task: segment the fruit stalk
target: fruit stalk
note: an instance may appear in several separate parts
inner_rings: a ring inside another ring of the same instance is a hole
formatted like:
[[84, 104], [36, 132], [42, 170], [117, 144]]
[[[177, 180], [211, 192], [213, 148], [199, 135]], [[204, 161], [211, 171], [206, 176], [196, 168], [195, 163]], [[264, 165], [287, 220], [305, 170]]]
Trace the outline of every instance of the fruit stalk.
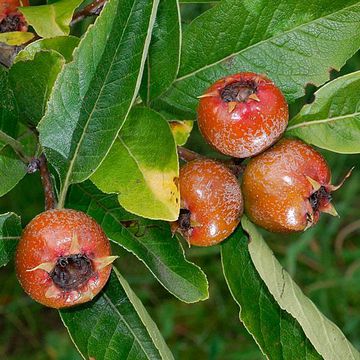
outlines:
[[75, 13], [70, 24], [71, 26], [79, 22], [85, 18], [86, 17], [95, 15], [99, 15], [106, 2], [106, 0], [96, 0], [91, 3], [79, 11]]

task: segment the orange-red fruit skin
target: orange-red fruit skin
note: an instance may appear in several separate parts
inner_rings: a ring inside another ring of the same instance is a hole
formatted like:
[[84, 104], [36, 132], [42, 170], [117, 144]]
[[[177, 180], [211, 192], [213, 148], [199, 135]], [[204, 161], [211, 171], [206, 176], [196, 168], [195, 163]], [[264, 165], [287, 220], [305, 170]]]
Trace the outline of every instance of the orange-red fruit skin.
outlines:
[[192, 245], [201, 246], [209, 246], [217, 244], [227, 238], [234, 230], [238, 224], [243, 211], [243, 201], [240, 187], [237, 179], [226, 166], [215, 161], [207, 159], [199, 159], [185, 164], [180, 170], [179, 182], [180, 186], [181, 200], [182, 208], [188, 209], [191, 214], [191, 221], [194, 226], [189, 232], [186, 240]]
[[[272, 145], [279, 138], [285, 130], [288, 122], [288, 107], [285, 99], [281, 91], [265, 76], [249, 72], [243, 72], [223, 78], [214, 83], [211, 87], [206, 90], [205, 94], [216, 94], [212, 96], [201, 97], [198, 108], [198, 122], [201, 133], [210, 144], [219, 151], [227, 155], [239, 158], [244, 158], [256, 155]], [[225, 86], [238, 81], [255, 80], [258, 84], [258, 89], [256, 93], [259, 101], [249, 99], [245, 102], [238, 102], [233, 110], [229, 112], [229, 103], [224, 102], [220, 96], [220, 92]]]
[[[87, 254], [91, 259], [100, 258], [109, 256], [111, 252], [110, 244], [108, 239], [102, 229], [92, 218], [81, 212], [69, 209], [63, 209], [59, 210], [55, 209], [44, 212], [35, 217], [25, 228], [16, 251], [15, 264], [18, 279], [25, 292], [38, 302], [46, 306], [56, 308], [62, 308], [80, 304], [89, 300], [89, 298], [81, 297], [75, 301], [69, 301], [64, 291], [59, 297], [46, 297], [46, 292], [53, 283], [47, 272], [41, 269], [30, 271], [42, 263], [55, 262], [59, 256], [65, 256], [70, 254], [70, 248], [75, 235], [82, 253]], [[96, 280], [97, 286], [93, 291], [94, 296], [101, 290], [106, 283], [110, 275], [111, 269], [110, 264], [96, 273]], [[80, 291], [86, 291], [86, 287]]]
[[[331, 173], [325, 159], [313, 148], [299, 140], [289, 139], [282, 139], [278, 143], [268, 150], [252, 159], [247, 166], [243, 175], [242, 189], [244, 197], [245, 211], [252, 221], [258, 225], [272, 232], [294, 232], [306, 230], [307, 225], [307, 212], [312, 210], [308, 199], [314, 190], [306, 176], [310, 177], [321, 185], [326, 187], [330, 184]], [[319, 212], [316, 212], [313, 225], [319, 220]]]

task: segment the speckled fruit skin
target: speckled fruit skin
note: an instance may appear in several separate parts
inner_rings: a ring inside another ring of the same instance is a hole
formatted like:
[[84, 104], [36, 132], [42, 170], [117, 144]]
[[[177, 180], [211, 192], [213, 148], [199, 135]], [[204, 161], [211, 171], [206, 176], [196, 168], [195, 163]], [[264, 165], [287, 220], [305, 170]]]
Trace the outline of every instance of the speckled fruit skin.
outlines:
[[189, 210], [191, 215], [190, 220], [193, 226], [185, 235], [186, 239], [191, 245], [202, 246], [209, 246], [217, 244], [227, 238], [234, 230], [238, 224], [243, 212], [243, 201], [240, 186], [237, 179], [225, 165], [209, 159], [199, 159], [185, 164], [180, 170], [179, 182], [180, 186], [181, 203], [181, 207]]
[[[309, 201], [309, 197], [315, 190], [306, 176], [311, 178], [327, 189], [330, 185], [331, 172], [324, 158], [310, 146], [299, 140], [289, 139], [282, 139], [270, 149], [252, 159], [247, 166], [243, 175], [242, 189], [244, 197], [245, 211], [252, 221], [258, 225], [272, 232], [294, 232], [306, 230], [308, 223], [306, 214], [313, 211]], [[319, 220], [320, 211], [315, 211], [313, 215], [313, 225]]]
[[[288, 107], [285, 99], [281, 91], [265, 76], [249, 72], [245, 72], [229, 76], [219, 80], [210, 87], [200, 99], [198, 109], [198, 122], [201, 133], [210, 144], [219, 151], [224, 154], [239, 158], [244, 158], [256, 155], [272, 145], [282, 135], [286, 128], [288, 121]], [[233, 110], [229, 112], [229, 102], [225, 102], [221, 97], [221, 90], [228, 85], [239, 81], [243, 82], [250, 81], [254, 81], [257, 85], [256, 94], [259, 100], [248, 99], [244, 102], [237, 102]]]
[[96, 272], [86, 285], [75, 292], [70, 293], [59, 290], [57, 295], [49, 298], [46, 294], [49, 288], [55, 286], [48, 273], [41, 269], [30, 271], [42, 263], [55, 262], [60, 256], [69, 255], [73, 240], [76, 235], [79, 250], [91, 259], [107, 257], [111, 252], [109, 241], [101, 228], [92, 218], [81, 212], [69, 209], [54, 210], [44, 212], [35, 217], [25, 228], [19, 243], [16, 254], [16, 270], [19, 281], [24, 290], [35, 300], [49, 307], [60, 308], [77, 305], [90, 300], [86, 293], [90, 289], [86, 287], [91, 284], [92, 297], [96, 295], [101, 290], [108, 280], [111, 270], [111, 264]]
[[23, 16], [17, 9], [21, 6], [30, 6], [29, 1], [30, 0], [0, 0], [0, 24], [6, 17], [11, 16], [18, 16], [20, 17], [20, 21], [19, 26], [16, 30], [17, 31], [27, 31], [27, 26], [25, 20]]

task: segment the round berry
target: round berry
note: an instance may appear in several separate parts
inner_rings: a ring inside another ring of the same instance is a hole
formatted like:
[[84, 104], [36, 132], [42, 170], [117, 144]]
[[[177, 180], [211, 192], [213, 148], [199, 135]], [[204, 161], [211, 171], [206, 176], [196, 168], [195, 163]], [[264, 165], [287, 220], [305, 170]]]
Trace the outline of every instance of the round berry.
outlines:
[[331, 192], [340, 187], [330, 185], [331, 172], [324, 158], [310, 146], [299, 140], [289, 139], [282, 139], [270, 149], [252, 159], [247, 166], [243, 175], [242, 189], [244, 197], [245, 211], [252, 221], [258, 225], [272, 232], [291, 232], [302, 231], [317, 223], [321, 212], [337, 215], [335, 209], [331, 203]]
[[109, 241], [102, 229], [93, 219], [81, 212], [69, 209], [55, 209], [41, 213], [30, 222], [24, 230], [17, 249], [15, 261], [17, 276], [22, 287], [33, 299], [49, 307], [60, 308], [81, 304], [90, 300], [99, 293], [108, 280], [111, 270], [111, 265], [116, 257], [111, 256], [111, 250]]
[[243, 211], [243, 201], [240, 187], [236, 177], [226, 166], [218, 162], [208, 159], [200, 159], [189, 162], [180, 169], [179, 181], [181, 200], [181, 209], [179, 219], [173, 226], [173, 230], [179, 231], [189, 244], [200, 246], [210, 246], [219, 243], [228, 237], [234, 230], [238, 224]]
[[215, 82], [200, 98], [198, 109], [198, 122], [201, 133], [212, 146], [222, 153], [233, 157], [244, 158], [258, 154], [270, 146], [281, 137], [287, 126], [288, 120], [288, 107], [282, 92], [267, 77], [255, 73], [245, 72], [226, 77]]

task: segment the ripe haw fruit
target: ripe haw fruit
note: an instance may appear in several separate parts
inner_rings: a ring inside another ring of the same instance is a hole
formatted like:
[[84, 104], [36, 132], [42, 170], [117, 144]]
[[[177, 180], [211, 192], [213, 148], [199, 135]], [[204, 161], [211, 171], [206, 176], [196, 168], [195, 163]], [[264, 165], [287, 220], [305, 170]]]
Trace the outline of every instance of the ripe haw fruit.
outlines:
[[284, 132], [288, 122], [288, 106], [282, 93], [267, 77], [255, 73], [243, 72], [223, 78], [214, 83], [200, 98], [198, 109], [198, 122], [201, 133], [210, 144], [220, 152], [233, 157], [242, 158], [253, 156], [261, 152], [273, 144]]
[[270, 149], [252, 159], [247, 166], [243, 175], [242, 189], [244, 197], [245, 211], [252, 221], [258, 225], [272, 232], [290, 232], [303, 231], [317, 223], [322, 212], [337, 216], [336, 210], [331, 203], [331, 192], [338, 189], [350, 174], [350, 171], [338, 186], [330, 185], [331, 172], [324, 158], [310, 146], [299, 140], [289, 139], [282, 139]]
[[237, 179], [233, 173], [224, 165], [218, 162], [208, 159], [198, 159], [185, 164], [180, 170], [179, 183], [180, 187], [181, 205], [180, 215], [178, 221], [172, 224], [172, 228], [173, 232], [178, 231], [187, 241], [190, 244], [198, 246], [209, 246], [217, 244], [227, 238], [234, 230], [238, 224], [243, 211], [243, 201], [240, 187]]
[[30, 5], [28, 0], [0, 0], [0, 33], [17, 31], [21, 31], [26, 32], [27, 30], [27, 25], [24, 17], [18, 9], [19, 6], [28, 6]]
[[81, 212], [69, 209], [55, 209], [41, 213], [30, 222], [24, 230], [18, 246], [15, 259], [17, 276], [24, 290], [35, 300], [49, 307], [60, 308], [81, 304], [90, 300], [99, 293], [108, 280], [111, 270], [111, 265], [116, 257], [111, 255], [111, 251], [109, 241], [102, 229], [93, 219]]

